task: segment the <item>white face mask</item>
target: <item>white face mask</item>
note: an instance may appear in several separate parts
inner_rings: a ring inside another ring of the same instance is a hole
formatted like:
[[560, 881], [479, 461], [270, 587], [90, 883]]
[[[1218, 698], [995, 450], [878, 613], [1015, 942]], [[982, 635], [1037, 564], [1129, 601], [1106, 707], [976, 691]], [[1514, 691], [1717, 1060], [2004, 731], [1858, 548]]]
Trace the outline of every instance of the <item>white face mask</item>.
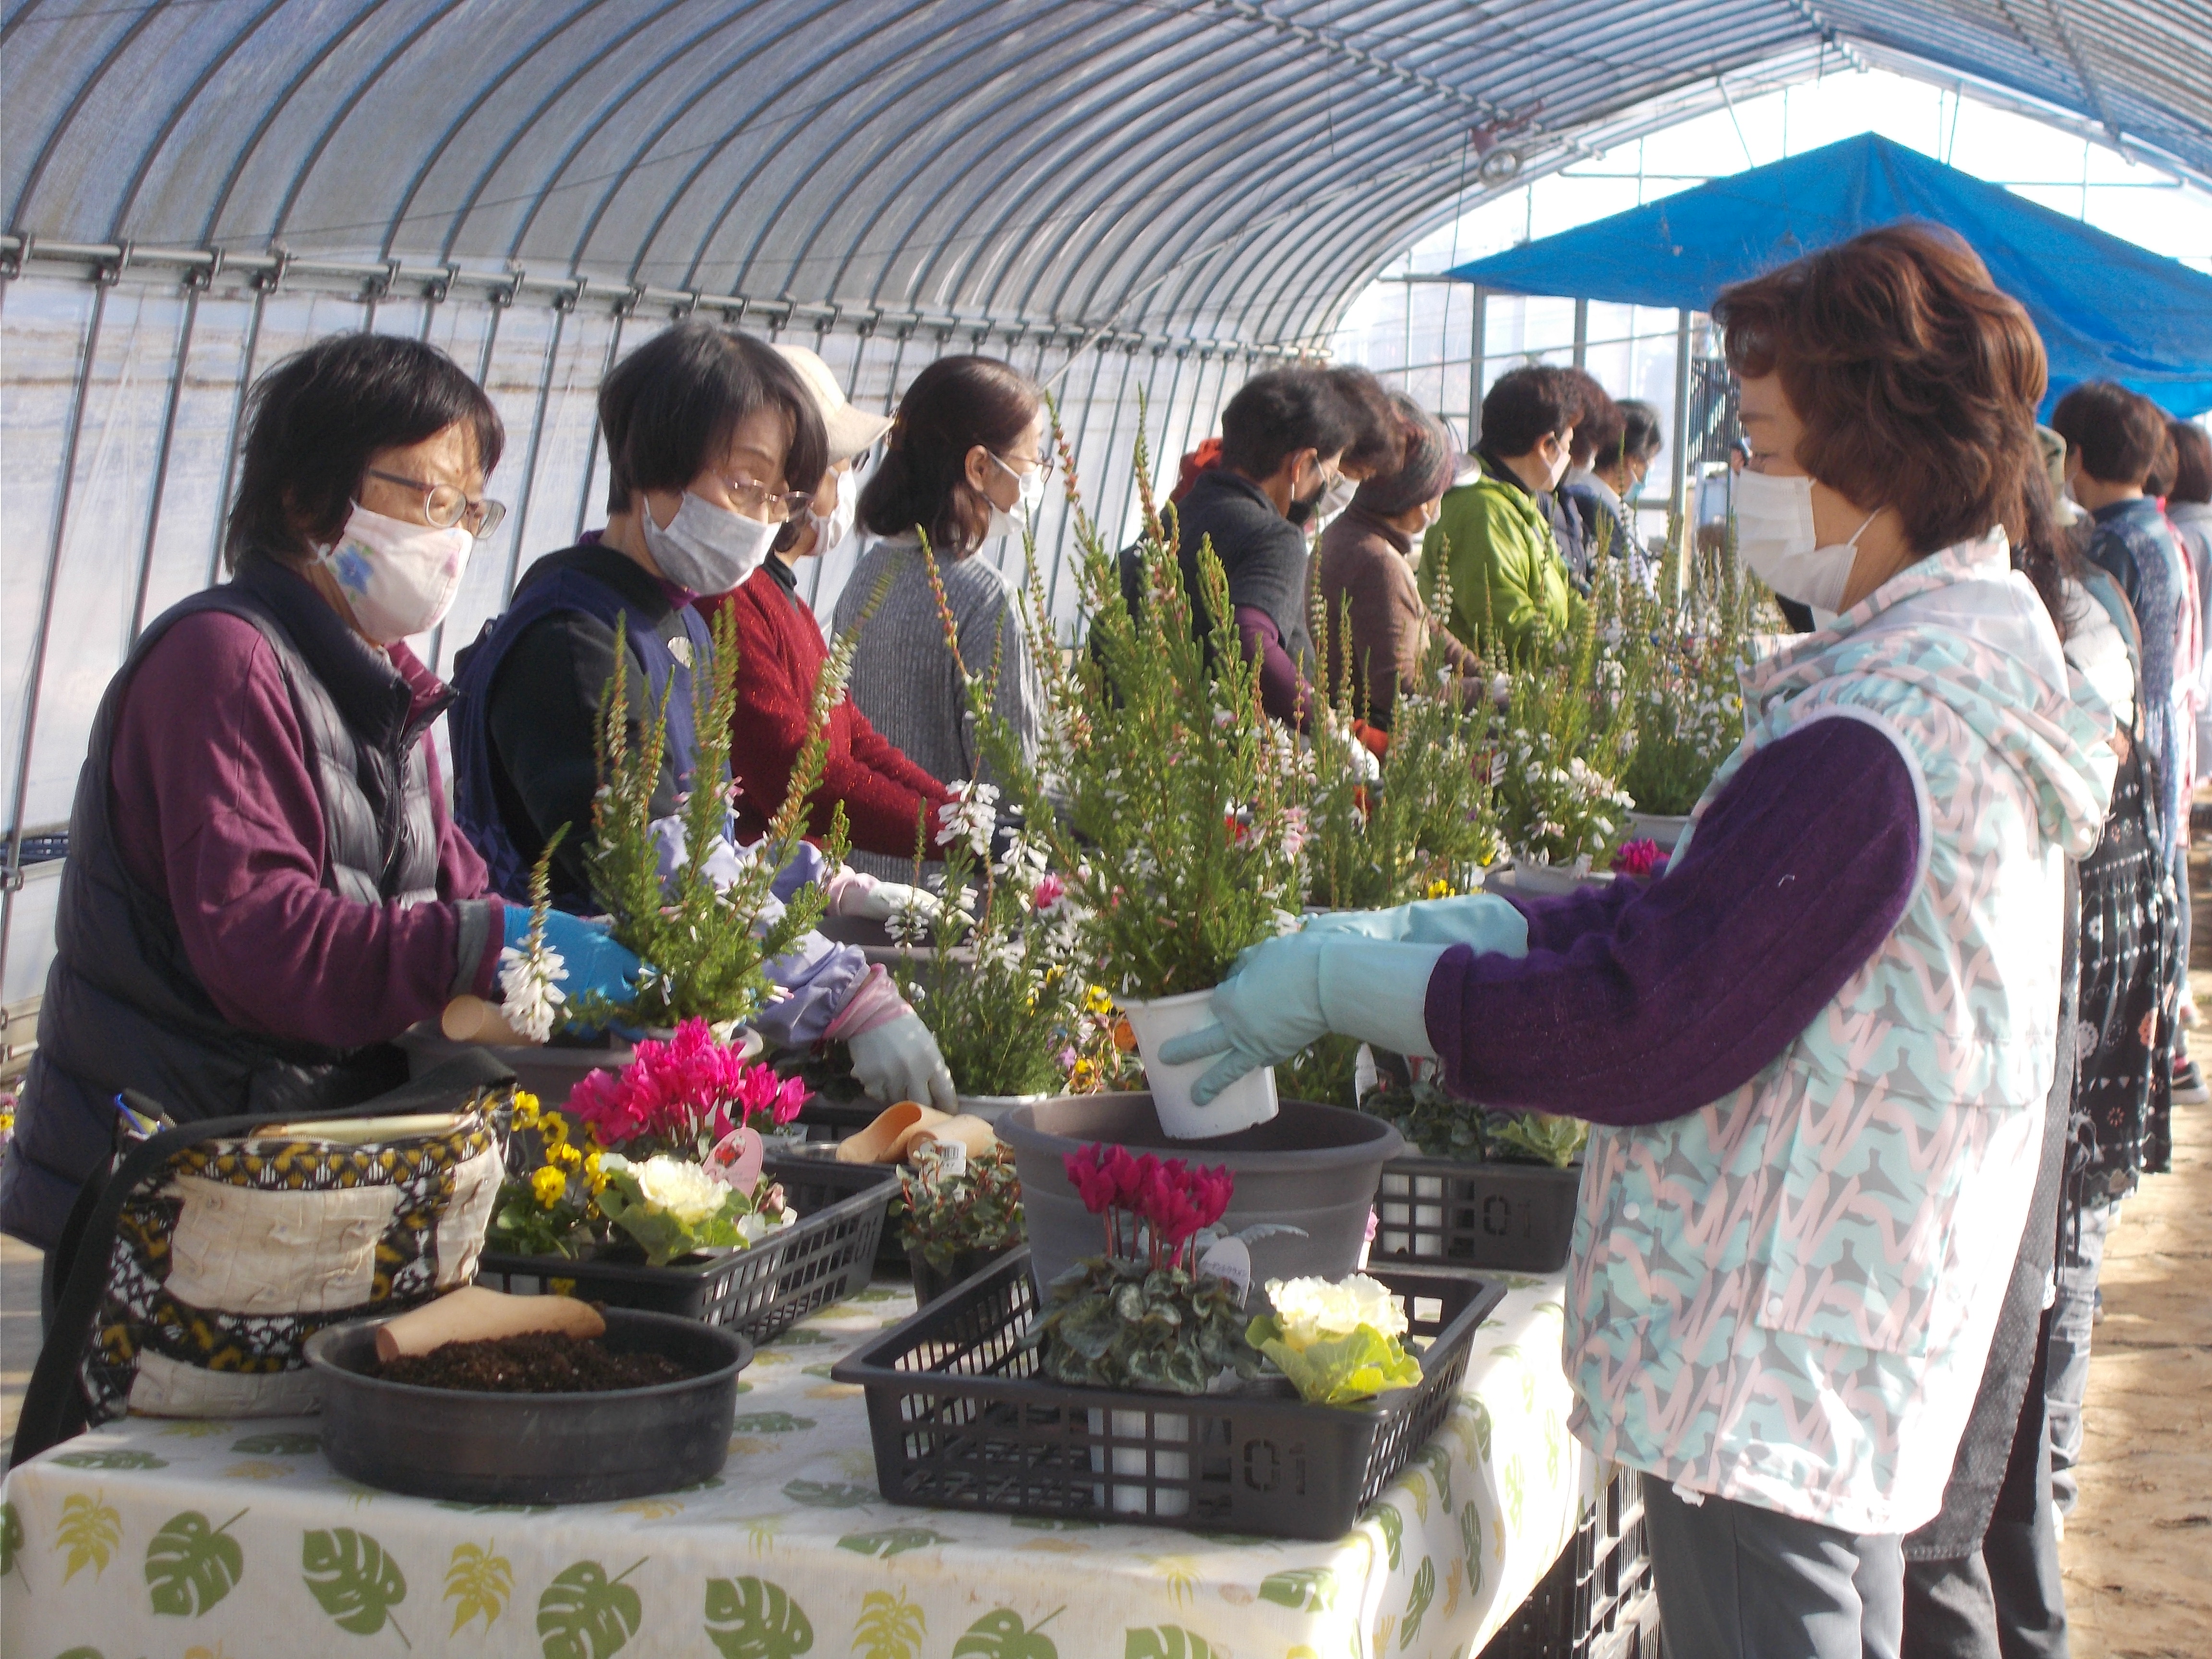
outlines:
[[1314, 520], [1333, 518], [1346, 508], [1359, 488], [1358, 482], [1340, 476], [1327, 485], [1312, 516]]
[[474, 542], [472, 535], [459, 526], [439, 528], [389, 517], [355, 505], [337, 542], [323, 552], [321, 561], [344, 592], [360, 631], [382, 647], [434, 628], [447, 614], [455, 599]]
[[815, 538], [812, 551], [815, 556], [824, 555], [841, 544], [851, 532], [855, 522], [856, 507], [848, 487], [850, 472], [836, 474], [836, 499], [832, 512], [826, 517], [810, 508], [807, 519]]
[[719, 507], [686, 489], [676, 514], [665, 527], [656, 525], [649, 504], [640, 514], [646, 549], [664, 578], [696, 593], [711, 596], [732, 590], [762, 564], [781, 527]]
[[1018, 499], [1012, 508], [1001, 508], [994, 501], [985, 538], [1005, 536], [1024, 537], [1034, 530], [1042, 505], [1046, 479], [1041, 468], [1024, 474], [1016, 472], [1011, 465], [994, 453], [991, 459], [1017, 481]]
[[1734, 482], [1738, 554], [1748, 568], [1780, 595], [1821, 611], [1839, 613], [1856, 556], [1858, 538], [1880, 512], [1868, 516], [1844, 544], [1820, 545], [1815, 530], [1810, 477], [1773, 475], [1745, 469]]

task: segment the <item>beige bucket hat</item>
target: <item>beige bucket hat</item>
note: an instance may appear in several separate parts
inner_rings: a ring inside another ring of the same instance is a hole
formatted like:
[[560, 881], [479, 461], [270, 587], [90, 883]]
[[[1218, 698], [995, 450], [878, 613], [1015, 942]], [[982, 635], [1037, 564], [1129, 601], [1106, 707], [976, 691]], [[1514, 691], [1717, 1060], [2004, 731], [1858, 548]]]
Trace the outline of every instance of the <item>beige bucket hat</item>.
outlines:
[[879, 441], [893, 422], [889, 416], [869, 414], [854, 408], [847, 400], [834, 373], [820, 356], [804, 347], [777, 343], [774, 347], [793, 368], [815, 398], [827, 432], [830, 460], [833, 463], [855, 459]]

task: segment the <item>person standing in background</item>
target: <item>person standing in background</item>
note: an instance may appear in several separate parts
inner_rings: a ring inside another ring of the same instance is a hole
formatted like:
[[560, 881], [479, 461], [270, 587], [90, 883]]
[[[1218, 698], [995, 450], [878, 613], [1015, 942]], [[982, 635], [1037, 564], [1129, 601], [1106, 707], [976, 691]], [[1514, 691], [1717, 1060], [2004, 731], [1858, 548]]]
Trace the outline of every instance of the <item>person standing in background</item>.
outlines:
[[1577, 592], [1587, 595], [1597, 551], [1592, 521], [1577, 510], [1568, 494], [1571, 488], [1589, 483], [1599, 447], [1617, 436], [1619, 420], [1614, 400], [1600, 381], [1583, 369], [1571, 368], [1561, 371], [1577, 399], [1569, 468], [1559, 484], [1544, 497], [1544, 506]]
[[[1026, 758], [1034, 757], [1042, 694], [1022, 621], [1019, 586], [981, 553], [992, 543], [1018, 560], [1036, 529], [1054, 464], [1039, 389], [1006, 362], [977, 355], [941, 358], [921, 371], [902, 395], [882, 455], [860, 493], [858, 526], [872, 537], [836, 602], [833, 626], [841, 635], [860, 626], [879, 584], [884, 597], [861, 632], [851, 680], [851, 700], [883, 739], [928, 775], [949, 784], [989, 779], [962, 672], [984, 677], [998, 663], [995, 714], [1014, 733]], [[913, 869], [915, 825], [901, 854], [856, 853], [852, 863], [863, 872], [893, 880]], [[958, 659], [949, 645], [921, 546], [925, 536], [956, 625]]]
[[[726, 611], [733, 625], [739, 660], [731, 753], [737, 832], [748, 841], [763, 834], [784, 800], [791, 774], [806, 739], [817, 684], [830, 651], [814, 613], [797, 592], [799, 562], [823, 556], [847, 538], [854, 519], [854, 464], [881, 439], [890, 421], [852, 408], [823, 360], [806, 348], [780, 344], [774, 349], [795, 369], [820, 408], [829, 441], [829, 469], [809, 510], [787, 523], [761, 568], [728, 594], [701, 604], [708, 615]], [[910, 862], [917, 822], [951, 799], [944, 783], [917, 766], [875, 730], [847, 692], [830, 714], [822, 783], [811, 803], [811, 833], [823, 834], [836, 803], [845, 808], [853, 849]], [[855, 872], [845, 884], [873, 889], [857, 908], [841, 902], [836, 913], [883, 919], [908, 890]]]
[[[2200, 602], [2199, 642], [2212, 645], [2212, 438], [2194, 422], [2172, 420], [2167, 428], [2176, 453], [2173, 482], [2166, 497], [2166, 515], [2189, 557], [2197, 581]], [[2197, 730], [2197, 775], [2189, 780], [2191, 787], [2212, 772], [2212, 684], [2206, 680], [2206, 661], [2201, 658], [2198, 671]]]
[[[1613, 403], [1600, 429], [1590, 434], [1591, 461], [1578, 480], [1572, 466], [1560, 492], [1581, 523], [1594, 555], [1601, 548], [1607, 556], [1625, 561], [1628, 577], [1648, 592], [1656, 592], [1659, 565], [1638, 534], [1629, 501], [1640, 489], [1663, 442], [1656, 410], [1647, 403], [1628, 398]], [[1582, 449], [1586, 434], [1577, 427], [1576, 447]]]

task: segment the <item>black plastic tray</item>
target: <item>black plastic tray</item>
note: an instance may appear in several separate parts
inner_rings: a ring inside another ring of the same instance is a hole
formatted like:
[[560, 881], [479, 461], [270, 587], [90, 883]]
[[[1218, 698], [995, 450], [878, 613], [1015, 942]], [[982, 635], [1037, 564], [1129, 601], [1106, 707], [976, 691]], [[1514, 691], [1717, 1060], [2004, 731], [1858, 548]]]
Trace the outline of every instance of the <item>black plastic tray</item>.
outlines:
[[1383, 1166], [1375, 1200], [1378, 1225], [1370, 1259], [1527, 1273], [1553, 1273], [1565, 1266], [1571, 1250], [1582, 1170], [1579, 1164], [1564, 1170], [1529, 1164], [1460, 1161], [1419, 1157], [1395, 1159]]
[[479, 1260], [477, 1283], [513, 1293], [544, 1293], [556, 1281], [568, 1294], [607, 1305], [671, 1314], [735, 1329], [757, 1342], [769, 1341], [806, 1315], [866, 1287], [884, 1229], [888, 1202], [899, 1191], [896, 1170], [882, 1166], [841, 1164], [826, 1158], [769, 1156], [763, 1166], [769, 1177], [781, 1183], [801, 1219], [768, 1241], [702, 1261], [659, 1267], [615, 1261], [519, 1255], [486, 1250]]
[[699, 1372], [688, 1381], [601, 1393], [524, 1394], [475, 1393], [386, 1382], [372, 1376], [377, 1320], [356, 1321], [320, 1331], [307, 1343], [306, 1357], [320, 1382], [323, 1402], [319, 1427], [325, 1455], [337, 1473], [370, 1486], [414, 1496], [477, 1504], [557, 1504], [606, 1501], [652, 1495], [702, 1480], [720, 1471], [726, 1457], [739, 1373], [752, 1358], [752, 1345], [738, 1334], [666, 1316], [615, 1309], [607, 1313], [604, 1344], [615, 1352], [660, 1352]]
[[1644, 1534], [1641, 1472], [1617, 1468], [1603, 1494], [1582, 1519], [1574, 1540], [1562, 1552], [1530, 1595], [1486, 1646], [1478, 1659], [1661, 1659], [1662, 1650], [1658, 1609]]
[[1460, 1271], [1388, 1265], [1370, 1270], [1407, 1303], [1413, 1335], [1432, 1339], [1422, 1355], [1423, 1382], [1357, 1409], [1308, 1405], [1294, 1397], [1189, 1396], [1074, 1388], [1040, 1379], [1041, 1355], [1018, 1344], [1039, 1310], [1024, 1247], [832, 1367], [833, 1379], [865, 1387], [879, 1486], [886, 1500], [903, 1504], [1324, 1540], [1340, 1538], [1442, 1425], [1464, 1376], [1473, 1334], [1505, 1290]]

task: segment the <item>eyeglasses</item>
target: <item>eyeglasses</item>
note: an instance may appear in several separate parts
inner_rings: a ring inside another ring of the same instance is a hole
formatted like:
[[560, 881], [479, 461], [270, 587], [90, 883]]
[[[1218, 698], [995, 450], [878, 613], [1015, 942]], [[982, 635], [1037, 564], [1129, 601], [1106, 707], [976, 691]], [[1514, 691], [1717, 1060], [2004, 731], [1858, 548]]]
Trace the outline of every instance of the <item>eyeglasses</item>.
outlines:
[[741, 474], [737, 477], [722, 480], [732, 507], [746, 515], [764, 512], [767, 522], [782, 523], [807, 513], [815, 498], [811, 493], [778, 491]]
[[507, 510], [506, 504], [483, 497], [471, 502], [459, 486], [427, 482], [374, 469], [366, 469], [366, 476], [423, 491], [422, 513], [427, 522], [440, 529], [462, 524], [475, 538], [489, 538], [503, 520]]
[[[1055, 456], [1048, 450], [1043, 450], [1030, 462], [1036, 475], [1048, 480], [1055, 469]], [[1018, 479], [1024, 476], [1006, 458], [1000, 456], [995, 452], [989, 452], [993, 460]]]

